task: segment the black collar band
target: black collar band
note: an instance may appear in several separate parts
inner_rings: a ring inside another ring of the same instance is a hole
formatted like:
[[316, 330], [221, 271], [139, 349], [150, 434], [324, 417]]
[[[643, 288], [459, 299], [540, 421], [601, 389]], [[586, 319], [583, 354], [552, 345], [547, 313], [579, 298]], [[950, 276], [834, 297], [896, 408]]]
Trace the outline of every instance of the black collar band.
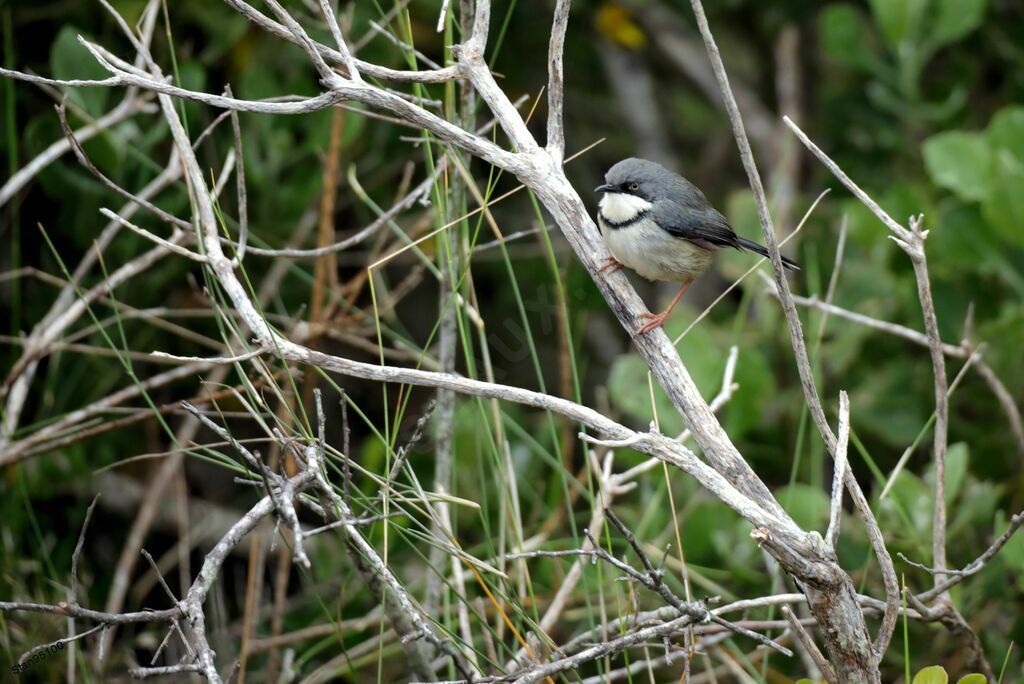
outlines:
[[633, 218], [622, 221], [613, 221], [608, 218], [599, 210], [599, 214], [601, 221], [607, 225], [611, 229], [616, 230], [630, 226], [647, 217], [650, 211], [649, 209], [645, 209], [645, 210], [638, 212]]

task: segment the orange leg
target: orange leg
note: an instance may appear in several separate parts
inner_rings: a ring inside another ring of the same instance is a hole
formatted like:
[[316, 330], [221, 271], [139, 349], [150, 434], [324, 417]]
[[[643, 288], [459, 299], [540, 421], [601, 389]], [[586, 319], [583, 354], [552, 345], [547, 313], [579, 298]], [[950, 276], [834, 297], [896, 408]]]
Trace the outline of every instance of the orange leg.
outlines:
[[604, 260], [604, 264], [597, 270], [597, 273], [601, 273], [608, 270], [610, 274], [620, 270], [625, 266], [613, 257], [609, 257]]
[[668, 316], [677, 304], [685, 291], [693, 281], [692, 279], [685, 282], [681, 287], [668, 307], [662, 312], [657, 314], [647, 313], [647, 312], [639, 314], [639, 317], [649, 319], [649, 322], [644, 325], [637, 331], [636, 335], [641, 335], [663, 325]]

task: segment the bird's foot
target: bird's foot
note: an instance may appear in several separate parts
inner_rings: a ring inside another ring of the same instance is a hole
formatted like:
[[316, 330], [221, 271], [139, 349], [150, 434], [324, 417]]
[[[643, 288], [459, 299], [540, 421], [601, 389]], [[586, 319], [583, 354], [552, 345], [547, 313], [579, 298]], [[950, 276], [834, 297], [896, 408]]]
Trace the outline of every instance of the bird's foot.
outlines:
[[639, 329], [636, 334], [639, 336], [663, 325], [668, 316], [669, 311], [666, 311], [656, 314], [646, 312], [638, 315], [641, 318], [648, 319], [648, 322]]
[[604, 260], [604, 264], [597, 270], [597, 273], [601, 273], [607, 270], [609, 274], [614, 273], [622, 269], [625, 266], [614, 257], [609, 257]]

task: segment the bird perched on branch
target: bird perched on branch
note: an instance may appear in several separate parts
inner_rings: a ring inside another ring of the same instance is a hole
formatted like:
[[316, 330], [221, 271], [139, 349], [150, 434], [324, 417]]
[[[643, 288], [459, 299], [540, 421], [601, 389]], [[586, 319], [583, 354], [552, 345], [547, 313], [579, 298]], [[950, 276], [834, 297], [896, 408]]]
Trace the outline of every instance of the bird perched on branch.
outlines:
[[[680, 289], [666, 310], [658, 314], [644, 313], [639, 316], [650, 320], [636, 333], [642, 334], [662, 325], [689, 285], [706, 272], [718, 248], [731, 247], [742, 251], [749, 250], [768, 257], [765, 247], [737, 235], [724, 216], [710, 205], [702, 192], [685, 178], [652, 161], [628, 157], [611, 167], [605, 177], [605, 183], [595, 188], [595, 192], [604, 194], [599, 203], [598, 222], [603, 237], [612, 255], [598, 271], [614, 272], [626, 266], [647, 279], [681, 283]], [[800, 269], [798, 264], [783, 256], [783, 265], [792, 270]]]

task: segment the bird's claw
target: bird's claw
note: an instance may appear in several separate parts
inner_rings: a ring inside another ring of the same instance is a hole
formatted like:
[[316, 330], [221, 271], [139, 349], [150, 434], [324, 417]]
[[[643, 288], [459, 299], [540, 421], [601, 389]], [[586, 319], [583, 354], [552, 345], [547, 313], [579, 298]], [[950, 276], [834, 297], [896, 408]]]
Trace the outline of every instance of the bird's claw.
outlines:
[[610, 269], [609, 274], [614, 273], [622, 269], [625, 266], [614, 257], [609, 257], [604, 260], [604, 264], [597, 270], [598, 274]]
[[641, 318], [648, 319], [650, 320], [638, 330], [636, 334], [639, 336], [663, 325], [669, 312], [664, 312], [656, 314], [646, 312], [638, 315]]

